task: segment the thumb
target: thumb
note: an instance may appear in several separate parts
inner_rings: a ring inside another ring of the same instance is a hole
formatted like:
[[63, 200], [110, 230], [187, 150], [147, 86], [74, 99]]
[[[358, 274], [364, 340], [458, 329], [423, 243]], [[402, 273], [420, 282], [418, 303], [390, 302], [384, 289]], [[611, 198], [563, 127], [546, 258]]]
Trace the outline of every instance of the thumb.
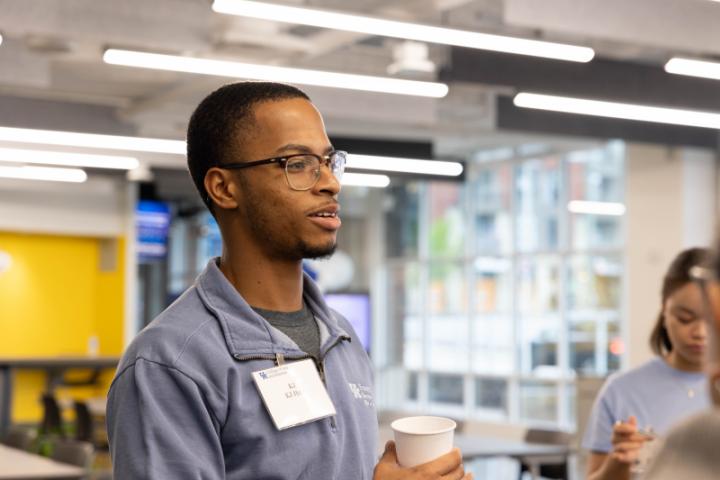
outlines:
[[381, 458], [380, 462], [390, 462], [397, 463], [397, 459], [396, 452], [395, 442], [391, 440], [387, 442], [385, 446], [385, 450]]
[[637, 426], [637, 420], [636, 416], [632, 415], [628, 418], [628, 422], [630, 425]]

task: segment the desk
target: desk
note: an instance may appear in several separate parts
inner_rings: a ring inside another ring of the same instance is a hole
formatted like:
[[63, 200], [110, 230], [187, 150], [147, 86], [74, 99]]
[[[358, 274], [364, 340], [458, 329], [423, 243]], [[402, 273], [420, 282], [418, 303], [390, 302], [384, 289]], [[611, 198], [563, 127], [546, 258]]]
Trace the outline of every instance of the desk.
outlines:
[[87, 473], [84, 468], [58, 462], [45, 457], [5, 446], [0, 444], [0, 480], [56, 479], [60, 479], [73, 480], [82, 478]]
[[533, 461], [533, 456], [537, 461], [544, 457], [568, 457], [572, 452], [572, 447], [565, 445], [538, 444], [487, 437], [463, 434], [455, 434], [454, 443], [462, 452], [464, 461], [481, 458], [498, 457], [510, 457], [518, 460], [523, 459], [528, 460], [532, 478], [539, 478], [539, 464]]
[[[47, 357], [0, 357], [0, 436], [4, 435], [10, 424], [11, 407], [14, 371], [19, 369], [36, 370], [43, 370], [47, 372], [47, 391], [52, 392], [55, 387], [61, 385], [91, 385], [96, 382], [102, 370], [116, 367], [120, 358], [116, 356], [49, 356]], [[65, 372], [70, 369], [88, 369], [92, 372], [88, 380], [78, 383], [69, 383], [64, 381], [63, 377]]]

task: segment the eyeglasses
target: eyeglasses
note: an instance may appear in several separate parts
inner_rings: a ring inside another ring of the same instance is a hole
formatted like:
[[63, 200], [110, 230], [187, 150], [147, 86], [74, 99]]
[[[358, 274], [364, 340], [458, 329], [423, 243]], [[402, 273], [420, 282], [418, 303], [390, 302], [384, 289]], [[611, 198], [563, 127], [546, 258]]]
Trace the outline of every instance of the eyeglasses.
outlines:
[[229, 169], [243, 169], [267, 164], [276, 163], [284, 169], [287, 182], [291, 189], [301, 191], [309, 190], [315, 186], [320, 178], [321, 174], [320, 170], [322, 165], [327, 166], [339, 183], [344, 172], [348, 152], [337, 150], [323, 156], [310, 153], [295, 154], [248, 162], [223, 164], [217, 165], [218, 168]]

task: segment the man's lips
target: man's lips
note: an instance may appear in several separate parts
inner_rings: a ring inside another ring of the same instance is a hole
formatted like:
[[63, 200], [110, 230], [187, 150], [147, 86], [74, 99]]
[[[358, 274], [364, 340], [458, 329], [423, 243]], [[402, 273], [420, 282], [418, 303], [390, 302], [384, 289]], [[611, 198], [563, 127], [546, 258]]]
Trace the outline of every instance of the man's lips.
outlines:
[[320, 227], [327, 230], [335, 231], [339, 229], [342, 223], [338, 214], [339, 210], [339, 206], [336, 202], [332, 204], [329, 204], [311, 211], [307, 216], [311, 221]]
[[338, 216], [330, 217], [326, 217], [310, 216], [309, 219], [314, 223], [324, 229], [334, 231], [338, 230], [340, 227], [342, 222]]

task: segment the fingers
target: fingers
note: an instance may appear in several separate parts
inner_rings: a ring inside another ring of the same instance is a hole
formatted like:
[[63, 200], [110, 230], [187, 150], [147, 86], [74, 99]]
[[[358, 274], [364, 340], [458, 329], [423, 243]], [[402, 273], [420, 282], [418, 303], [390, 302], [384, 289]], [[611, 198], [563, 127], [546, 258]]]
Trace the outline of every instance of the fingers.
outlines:
[[648, 440], [649, 436], [641, 433], [636, 432], [634, 433], [624, 433], [618, 434], [614, 433], [612, 437], [611, 441], [613, 445], [623, 442], [638, 442], [643, 443]]
[[[448, 453], [432, 461], [422, 465], [418, 468], [441, 476], [446, 475], [460, 468], [462, 472], [462, 464], [461, 466], [462, 458], [459, 448], [455, 448]], [[462, 475], [457, 478], [462, 480]], [[447, 477], [451, 479], [455, 477]]]
[[640, 450], [644, 442], [622, 442], [614, 445], [614, 451], [622, 452], [626, 453]]
[[391, 462], [393, 464], [397, 464], [397, 457], [395, 443], [392, 441], [388, 441], [385, 446], [384, 452], [380, 460], [380, 464], [381, 463]]
[[629, 451], [627, 452], [615, 451], [611, 454], [618, 462], [629, 464], [633, 464], [637, 460], [638, 456], [637, 451]]
[[626, 423], [619, 420], [614, 424], [611, 442], [615, 445], [624, 442], [639, 442], [642, 444], [653, 436], [645, 432], [641, 432], [638, 428], [637, 423], [637, 418], [634, 416], [630, 416]]
[[463, 465], [459, 465], [457, 468], [446, 474], [442, 476], [442, 480], [462, 480], [466, 478]]
[[625, 423], [619, 421], [614, 424], [613, 428], [613, 432], [619, 434], [630, 434], [634, 433], [638, 431], [637, 425], [629, 422]]
[[618, 460], [624, 463], [631, 463], [635, 461], [639, 457], [639, 453], [644, 441], [639, 442], [622, 442], [614, 445], [612, 455]]

